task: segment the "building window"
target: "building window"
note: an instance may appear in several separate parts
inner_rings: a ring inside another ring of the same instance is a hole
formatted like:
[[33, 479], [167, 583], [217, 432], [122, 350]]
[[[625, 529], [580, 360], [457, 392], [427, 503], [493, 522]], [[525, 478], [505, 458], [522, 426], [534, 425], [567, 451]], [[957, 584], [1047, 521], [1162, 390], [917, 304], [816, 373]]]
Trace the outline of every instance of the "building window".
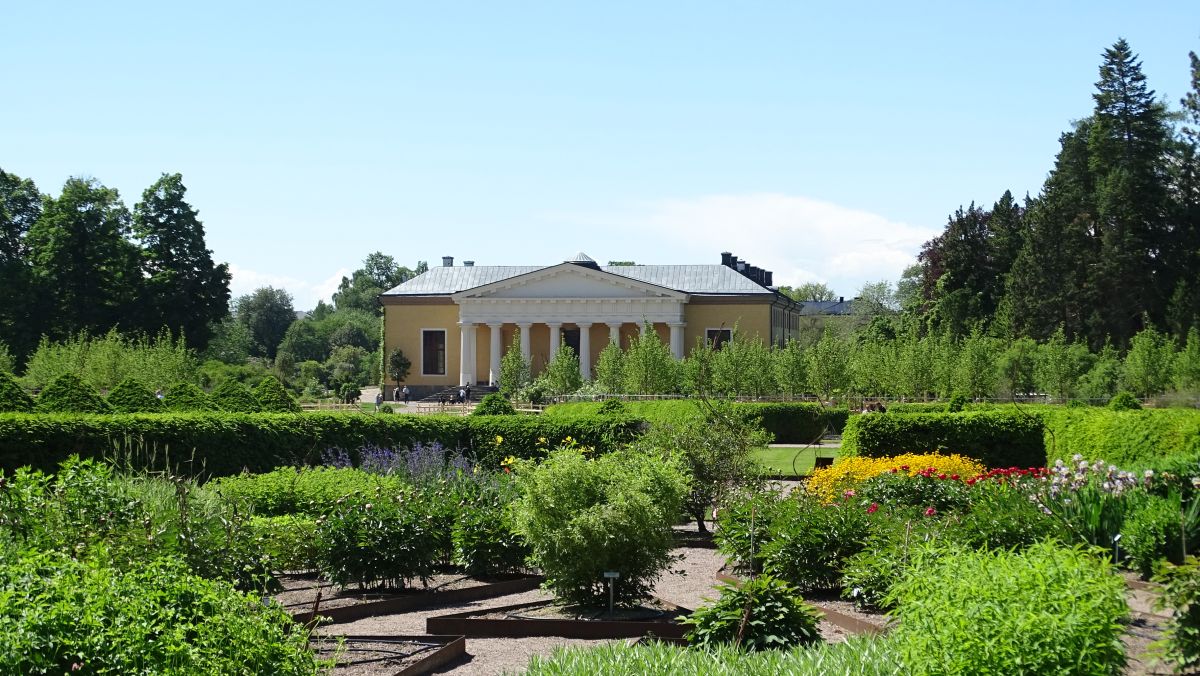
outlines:
[[446, 331], [442, 329], [423, 329], [422, 334], [422, 375], [446, 375]]
[[712, 349], [721, 349], [725, 344], [731, 340], [731, 329], [706, 329], [706, 342]]

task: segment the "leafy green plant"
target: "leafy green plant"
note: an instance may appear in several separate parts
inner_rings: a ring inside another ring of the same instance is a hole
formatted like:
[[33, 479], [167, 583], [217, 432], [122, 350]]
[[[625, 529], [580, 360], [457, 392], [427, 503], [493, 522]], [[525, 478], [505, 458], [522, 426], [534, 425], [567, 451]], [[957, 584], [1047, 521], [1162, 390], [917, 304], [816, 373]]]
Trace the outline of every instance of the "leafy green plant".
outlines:
[[991, 674], [1040, 674], [1059, 673], [1120, 674], [1125, 664], [1124, 647], [1120, 639], [1128, 612], [1122, 578], [1113, 574], [1109, 564], [1084, 547], [1068, 548], [1052, 543], [1037, 543], [1021, 552], [1001, 550], [948, 550], [926, 553], [892, 589], [887, 599], [895, 605], [899, 623], [890, 640], [907, 673], [936, 674], [986, 673]]
[[246, 386], [235, 380], [230, 379], [223, 382], [212, 391], [211, 398], [214, 405], [222, 411], [240, 413], [256, 413], [262, 410], [261, 404]]
[[1193, 672], [1200, 664], [1200, 558], [1189, 556], [1178, 566], [1165, 563], [1159, 565], [1152, 580], [1164, 585], [1157, 604], [1158, 609], [1168, 609], [1172, 611], [1166, 637], [1158, 646], [1164, 658], [1180, 672]]
[[193, 411], [217, 411], [216, 407], [209, 396], [196, 385], [189, 383], [177, 383], [168, 389], [164, 398], [164, 403], [167, 409], [178, 412]]
[[34, 401], [6, 371], [0, 371], [0, 412], [28, 412], [34, 409]]
[[544, 462], [521, 461], [515, 466], [522, 497], [513, 504], [514, 528], [530, 543], [531, 559], [546, 575], [546, 586], [562, 600], [587, 605], [604, 605], [608, 596], [603, 572], [616, 571], [621, 575], [615, 587], [615, 600], [623, 605], [645, 599], [662, 570], [672, 561], [673, 534], [671, 528], [680, 513], [688, 482], [683, 470], [673, 459], [625, 450], [589, 459], [580, 448], [568, 447], [552, 452]]
[[381, 495], [379, 502], [350, 502], [340, 505], [320, 522], [319, 529], [321, 543], [320, 568], [332, 581], [342, 586], [355, 583], [364, 588], [372, 584], [402, 588], [417, 580], [426, 583], [449, 553], [441, 545], [439, 526], [445, 526], [430, 519], [430, 512], [419, 494], [401, 493], [393, 496]]
[[956, 516], [957, 522], [953, 529], [954, 539], [968, 547], [994, 549], [1022, 549], [1036, 542], [1048, 539], [1069, 542], [1069, 537], [1060, 521], [1047, 514], [1034, 502], [1030, 500], [1027, 492], [1007, 482], [980, 481], [973, 484], [970, 493], [970, 507], [966, 512]]
[[140, 413], [145, 412], [156, 413], [162, 411], [163, 404], [148, 387], [133, 378], [127, 378], [122, 381], [108, 394], [106, 401], [116, 413]]
[[454, 553], [454, 562], [470, 575], [481, 576], [491, 576], [515, 573], [525, 568], [529, 550], [524, 538], [513, 531], [506, 505], [516, 498], [515, 483], [503, 482], [493, 486], [486, 487], [478, 496], [461, 503], [452, 527], [452, 538]]
[[897, 507], [911, 507], [932, 508], [938, 513], [963, 510], [968, 504], [970, 487], [965, 484], [963, 477], [937, 472], [931, 468], [912, 475], [894, 469], [871, 478], [860, 484], [856, 490], [861, 502]]
[[840, 455], [862, 455], [875, 457], [908, 453], [923, 453], [937, 451], [957, 453], [980, 460], [989, 467], [1034, 466], [1045, 465], [1046, 449], [1043, 437], [1043, 425], [1039, 416], [1010, 410], [993, 410], [958, 413], [902, 415], [890, 413], [852, 416], [846, 424]]
[[301, 410], [295, 399], [274, 376], [267, 376], [261, 380], [255, 388], [254, 395], [262, 412], [297, 413]]
[[948, 403], [946, 410], [949, 413], [957, 413], [962, 412], [969, 401], [969, 398], [964, 394], [960, 392], [955, 392]]
[[789, 498], [797, 504], [798, 511], [793, 518], [773, 520], [766, 541], [762, 545], [763, 570], [805, 591], [817, 589], [834, 589], [839, 585], [845, 560], [864, 549], [874, 511], [849, 501], [825, 505], [815, 498], [806, 495]]
[[41, 413], [111, 413], [112, 409], [99, 395], [95, 389], [72, 373], [66, 373], [55, 379], [37, 397], [36, 410]]
[[744, 490], [734, 493], [724, 508], [718, 510], [714, 538], [720, 552], [730, 559], [739, 571], [756, 573], [762, 571], [763, 559], [763, 546], [768, 542], [775, 523], [784, 523], [797, 518], [800, 510], [800, 502], [787, 498], [777, 491]]
[[943, 521], [924, 517], [910, 510], [906, 512], [891, 513], [872, 522], [863, 550], [847, 558], [842, 569], [842, 595], [860, 607], [883, 610], [890, 609], [887, 597], [892, 585], [906, 574], [923, 548], [946, 538], [947, 525]]
[[1121, 391], [1114, 395], [1108, 402], [1108, 408], [1115, 411], [1134, 410], [1141, 410], [1143, 407], [1136, 397], [1130, 391]]
[[819, 626], [821, 615], [815, 608], [803, 602], [798, 591], [787, 584], [768, 575], [760, 575], [740, 584], [723, 583], [719, 588], [720, 598], [698, 609], [683, 621], [692, 627], [687, 636], [690, 644], [701, 647], [725, 644], [752, 651], [779, 649], [820, 642]]
[[274, 569], [280, 571], [310, 571], [317, 570], [320, 564], [321, 544], [316, 518], [300, 515], [285, 515], [270, 517], [255, 517], [250, 521], [249, 526], [262, 550], [269, 558]]
[[498, 393], [491, 393], [484, 396], [479, 405], [472, 411], [472, 415], [478, 416], [491, 415], [516, 415], [516, 410], [508, 399]]
[[628, 408], [618, 399], [608, 399], [601, 403], [596, 413], [600, 415], [621, 416], [630, 414]]
[[1128, 514], [1121, 528], [1122, 539], [1120, 543], [1132, 566], [1146, 578], [1150, 577], [1159, 561], [1166, 560], [1175, 565], [1182, 564], [1185, 552], [1182, 545], [1183, 529], [1181, 504], [1178, 494], [1167, 497], [1147, 495]]

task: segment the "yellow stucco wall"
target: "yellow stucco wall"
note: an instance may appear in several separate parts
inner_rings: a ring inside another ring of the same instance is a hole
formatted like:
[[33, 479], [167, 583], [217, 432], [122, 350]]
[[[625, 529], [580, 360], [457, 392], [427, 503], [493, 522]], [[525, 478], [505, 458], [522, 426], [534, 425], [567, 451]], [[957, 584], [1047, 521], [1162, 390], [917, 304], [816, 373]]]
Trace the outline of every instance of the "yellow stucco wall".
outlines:
[[[385, 354], [390, 354], [393, 349], [399, 347], [413, 364], [406, 382], [411, 385], [436, 385], [449, 387], [458, 384], [461, 340], [458, 327], [458, 306], [449, 300], [444, 304], [385, 305]], [[422, 370], [421, 329], [446, 329], [446, 373], [442, 375], [423, 375]]]
[[721, 328], [731, 329], [736, 325], [740, 332], [752, 338], [757, 335], [765, 342], [770, 341], [770, 304], [764, 303], [753, 304], [709, 303], [692, 302], [685, 305], [685, 320], [687, 324], [685, 331], [684, 351], [687, 355], [706, 335], [706, 330]]

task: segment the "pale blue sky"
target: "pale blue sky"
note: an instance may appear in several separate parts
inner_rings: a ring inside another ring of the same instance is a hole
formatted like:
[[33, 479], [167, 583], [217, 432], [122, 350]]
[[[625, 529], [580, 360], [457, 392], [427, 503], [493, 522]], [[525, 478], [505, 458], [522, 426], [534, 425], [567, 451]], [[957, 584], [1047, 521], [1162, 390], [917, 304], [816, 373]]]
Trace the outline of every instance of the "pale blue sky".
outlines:
[[269, 283], [292, 290], [298, 308], [310, 308], [370, 251], [381, 250], [408, 265], [449, 255], [483, 264], [552, 264], [582, 249], [600, 261], [629, 258], [642, 263], [716, 263], [723, 249], [775, 271], [777, 284], [821, 279], [848, 297], [865, 281], [893, 279], [960, 203], [995, 201], [1004, 190], [1037, 193], [1070, 120], [1089, 114], [1101, 51], [1123, 36], [1140, 55], [1151, 86], [1174, 106], [1188, 85], [1188, 50], [1200, 50], [1200, 2], [855, 3], [838, 6], [801, 3], [233, 3], [9, 2], [0, 11], [0, 58], [5, 102], [0, 108], [0, 168], [35, 180], [44, 192], [57, 193], [67, 176], [90, 175], [119, 190], [130, 207], [161, 172], [181, 172], [217, 258], [233, 265], [235, 295]]

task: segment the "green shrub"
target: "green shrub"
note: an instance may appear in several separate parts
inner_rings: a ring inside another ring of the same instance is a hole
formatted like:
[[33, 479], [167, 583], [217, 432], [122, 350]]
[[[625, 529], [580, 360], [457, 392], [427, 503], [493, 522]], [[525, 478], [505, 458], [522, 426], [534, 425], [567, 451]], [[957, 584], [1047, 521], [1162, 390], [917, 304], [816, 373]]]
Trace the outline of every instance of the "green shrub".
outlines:
[[[732, 408], [738, 415], [769, 432], [777, 443], [809, 443], [819, 439], [826, 430], [840, 431], [849, 413], [846, 409], [826, 408], [814, 403], [788, 403], [733, 403]], [[622, 403], [615, 400], [603, 402], [582, 402], [553, 405], [546, 410], [546, 416], [557, 417], [600, 414], [602, 410], [614, 415], [617, 406], [634, 415], [643, 417], [655, 424], [666, 424], [677, 426], [693, 424], [704, 419], [709, 409], [697, 400], [630, 401]]]
[[962, 412], [970, 400], [965, 394], [959, 393], [954, 393], [946, 407], [946, 411], [949, 413], [955, 413]]
[[163, 673], [204, 675], [226, 673], [315, 674], [318, 667], [304, 632], [296, 632], [290, 618], [277, 604], [264, 605], [259, 597], [234, 591], [228, 584], [191, 575], [183, 563], [166, 558], [124, 569], [75, 560], [64, 554], [27, 552], [0, 564], [0, 668], [6, 673]]
[[608, 399], [601, 403], [596, 412], [600, 415], [614, 415], [618, 416], [629, 415], [629, 410], [619, 399]]
[[968, 504], [970, 488], [958, 475], [936, 474], [929, 470], [923, 470], [912, 476], [905, 472], [885, 472], [863, 482], [857, 488], [857, 495], [861, 502], [872, 502], [891, 507], [910, 507], [931, 508], [940, 513], [963, 510]]
[[887, 405], [886, 412], [892, 414], [914, 414], [947, 413], [948, 402], [940, 401], [932, 402], [895, 402]]
[[863, 608], [887, 610], [891, 607], [886, 599], [894, 583], [905, 575], [924, 547], [945, 538], [946, 522], [904, 512], [888, 514], [884, 517], [873, 520], [870, 533], [866, 539], [864, 549], [846, 559], [843, 566], [842, 584], [842, 596]]
[[1124, 647], [1120, 639], [1127, 610], [1124, 579], [1112, 573], [1110, 566], [1083, 548], [1070, 549], [1051, 543], [1038, 543], [1019, 553], [1004, 550], [950, 551], [918, 561], [904, 578], [895, 584], [889, 597], [896, 605], [895, 615], [900, 621], [890, 640], [907, 672], [924, 674], [1049, 674], [1053, 673], [1120, 674], [1125, 664]]
[[328, 514], [347, 501], [358, 503], [372, 501], [379, 492], [395, 495], [409, 485], [397, 476], [386, 476], [354, 469], [321, 467], [311, 468], [281, 467], [271, 471], [257, 474], [247, 473], [218, 479], [211, 484], [227, 499], [247, 506], [259, 515], [278, 516], [297, 514], [315, 516]]
[[790, 518], [776, 518], [772, 520], [766, 541], [760, 543], [764, 571], [794, 585], [804, 591], [823, 589], [835, 589], [840, 583], [843, 567], [847, 559], [863, 550], [868, 536], [873, 515], [869, 509], [848, 501], [826, 505], [809, 495], [789, 498], [797, 505], [798, 512]]
[[34, 409], [34, 401], [12, 377], [8, 372], [0, 371], [0, 412], [28, 412]]
[[1042, 540], [1053, 539], [1066, 543], [1070, 539], [1061, 521], [1043, 512], [1036, 502], [1030, 500], [1027, 492], [1015, 489], [1009, 484], [1003, 484], [993, 481], [980, 481], [973, 486], [970, 493], [970, 507], [965, 513], [958, 516], [958, 522], [954, 529], [954, 540], [972, 548], [1005, 549], [1022, 549]]
[[196, 385], [189, 383], [179, 383], [169, 388], [165, 394], [164, 401], [165, 407], [169, 410], [179, 412], [194, 412], [213, 411], [217, 410], [210, 397]]
[[1183, 538], [1186, 533], [1190, 548], [1194, 549], [1195, 523], [1189, 529], [1178, 493], [1165, 497], [1151, 495], [1143, 496], [1126, 516], [1121, 529], [1122, 538], [1120, 544], [1133, 567], [1146, 579], [1150, 577], [1159, 561], [1166, 560], [1175, 565], [1182, 564], [1185, 555]]
[[672, 557], [673, 535], [671, 527], [680, 515], [687, 482], [681, 466], [672, 460], [632, 451], [619, 451], [590, 459], [576, 447], [557, 450], [539, 465], [527, 460], [517, 464], [517, 477], [523, 496], [513, 504], [514, 529], [525, 537], [531, 548], [531, 559], [546, 575], [546, 586], [562, 600], [587, 605], [604, 605], [608, 596], [603, 574], [607, 570], [621, 573], [615, 588], [615, 600], [621, 604], [634, 603], [646, 597]]
[[507, 511], [508, 504], [516, 498], [515, 485], [507, 482], [484, 490], [480, 495], [462, 504], [453, 523], [452, 536], [455, 563], [463, 568], [466, 574], [483, 577], [515, 573], [525, 568], [525, 561], [529, 554], [529, 549], [523, 537], [513, 531]]
[[1084, 408], [1046, 408], [1041, 414], [1047, 425], [1045, 444], [1050, 462], [1060, 459], [1067, 461], [1077, 453], [1088, 459], [1101, 458], [1123, 467], [1153, 467], [1174, 456], [1200, 456], [1200, 410], [1180, 409], [1152, 409], [1119, 411], [1098, 407]]
[[58, 377], [39, 394], [36, 403], [36, 411], [40, 413], [109, 413], [113, 410], [100, 396], [94, 388], [73, 374], [67, 373]]
[[211, 392], [211, 399], [214, 405], [220, 410], [233, 413], [255, 413], [260, 412], [262, 408], [257, 399], [246, 386], [235, 380], [230, 379], [223, 382]]
[[1156, 606], [1160, 609], [1173, 611], [1163, 646], [1164, 658], [1180, 673], [1193, 673], [1200, 664], [1200, 559], [1189, 555], [1180, 566], [1160, 564], [1153, 579], [1164, 586]]
[[601, 453], [631, 441], [641, 434], [645, 423], [639, 419], [604, 417], [544, 418], [540, 416], [376, 416], [323, 412], [299, 414], [182, 413], [166, 415], [52, 416], [29, 414], [0, 414], [0, 468], [11, 469], [26, 465], [50, 471], [67, 456], [100, 457], [113, 454], [131, 443], [154, 452], [148, 457], [129, 458], [134, 467], [171, 468], [179, 471], [210, 476], [227, 476], [247, 471], [266, 472], [282, 465], [315, 464], [326, 449], [347, 448], [355, 459], [359, 448], [368, 445], [390, 448], [408, 448], [420, 443], [437, 442], [450, 449], [458, 449], [486, 469], [498, 469], [504, 457], [540, 457], [548, 445], [557, 445], [568, 437]]
[[261, 411], [266, 412], [289, 413], [297, 413], [302, 410], [295, 399], [274, 376], [267, 376], [261, 380], [255, 388], [254, 395]]
[[283, 516], [255, 517], [251, 520], [249, 526], [262, 550], [269, 558], [274, 569], [278, 571], [310, 571], [317, 570], [320, 564], [321, 547], [319, 531], [316, 520], [312, 517], [292, 514]]
[[798, 501], [787, 498], [777, 491], [751, 491], [743, 492], [730, 500], [717, 514], [714, 539], [721, 553], [731, 560], [740, 572], [761, 572], [763, 562], [762, 546], [768, 541], [775, 522], [785, 522], [795, 519], [800, 511]]
[[886, 413], [854, 416], [847, 422], [839, 455], [889, 456], [904, 453], [923, 453], [932, 452], [955, 453], [978, 459], [990, 467], [1024, 467], [1045, 465], [1046, 459], [1041, 420], [1038, 416], [1006, 410], [946, 414], [930, 414], [910, 415]]
[[107, 402], [116, 413], [156, 413], [162, 411], [163, 404], [148, 387], [131, 377], [120, 382], [108, 395]]
[[777, 649], [820, 642], [819, 625], [821, 614], [813, 607], [803, 602], [798, 591], [785, 583], [766, 575], [760, 575], [740, 584], [723, 583], [719, 588], [720, 598], [698, 609], [683, 621], [692, 627], [687, 636], [690, 645], [704, 648], [726, 643], [750, 651]]
[[491, 393], [484, 396], [479, 405], [472, 411], [472, 415], [480, 416], [487, 415], [514, 415], [518, 412], [508, 399], [498, 393]]
[[1143, 407], [1136, 397], [1131, 392], [1125, 391], [1121, 391], [1114, 395], [1108, 402], [1108, 408], [1115, 411], [1134, 410], [1141, 410]]

